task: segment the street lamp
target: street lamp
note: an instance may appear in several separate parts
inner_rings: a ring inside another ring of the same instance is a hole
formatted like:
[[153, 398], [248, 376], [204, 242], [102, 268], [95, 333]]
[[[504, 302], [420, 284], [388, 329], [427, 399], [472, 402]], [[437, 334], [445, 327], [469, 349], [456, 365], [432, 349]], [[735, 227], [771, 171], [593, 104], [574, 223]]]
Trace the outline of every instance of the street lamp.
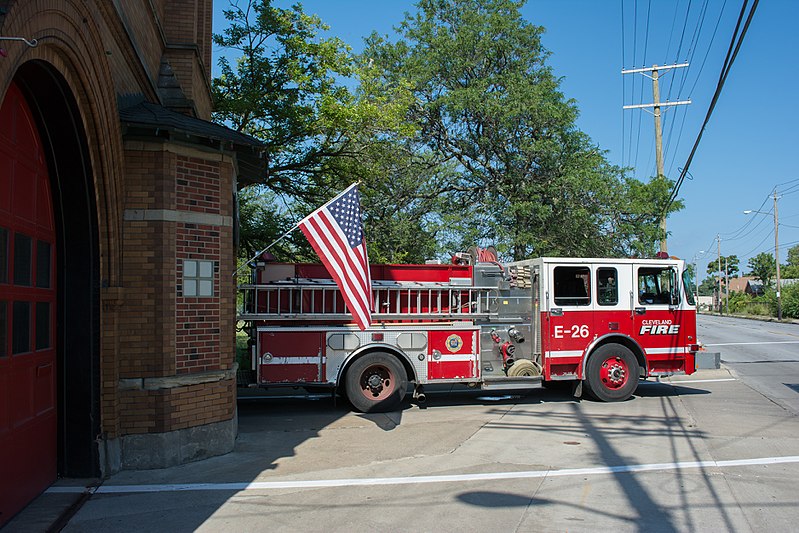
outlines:
[[[776, 285], [777, 307], [777, 316], [778, 320], [782, 320], [781, 289], [780, 264], [779, 258], [778, 217], [778, 210], [777, 201], [778, 199], [776, 187], [773, 194], [774, 208], [773, 212], [774, 216], [775, 236], [775, 251], [776, 273]], [[771, 213], [766, 213], [755, 210], [745, 210], [743, 214], [747, 214], [755, 213], [767, 215]]]

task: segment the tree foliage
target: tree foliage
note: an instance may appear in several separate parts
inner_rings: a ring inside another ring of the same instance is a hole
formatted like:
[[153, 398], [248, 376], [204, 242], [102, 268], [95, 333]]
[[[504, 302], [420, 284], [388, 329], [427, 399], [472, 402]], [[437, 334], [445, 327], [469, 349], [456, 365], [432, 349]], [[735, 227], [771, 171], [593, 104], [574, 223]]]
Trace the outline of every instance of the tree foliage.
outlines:
[[[477, 245], [494, 244], [505, 258], [520, 259], [538, 255], [591, 256], [653, 254], [661, 237], [659, 220], [673, 183], [661, 175], [644, 183], [626, 176], [575, 124], [578, 114], [577, 104], [562, 93], [559, 79], [547, 63], [550, 53], [541, 43], [544, 28], [522, 19], [519, 9], [524, 3], [513, 0], [419, 0], [416, 13], [405, 15], [394, 39], [374, 34], [366, 40], [364, 53], [357, 58], [340, 39], [319, 37], [328, 28], [315, 16], [305, 14], [299, 4], [289, 9], [274, 8], [268, 0], [235, 0], [224, 13], [230, 25], [213, 41], [240, 54], [234, 63], [220, 58], [221, 75], [213, 81], [217, 120], [264, 141], [268, 157], [268, 173], [259, 184], [265, 188], [242, 196], [242, 251], [250, 251], [277, 238], [296, 221], [354, 181], [359, 179], [371, 261], [417, 262]], [[297, 238], [275, 248], [289, 260], [307, 257], [307, 246]], [[670, 210], [682, 208], [679, 201]]]
[[718, 289], [717, 280], [711, 277], [706, 277], [700, 284], [698, 288], [698, 294], [701, 296], [710, 296], [714, 294]]
[[419, 126], [418, 141], [430, 154], [457, 167], [451, 190], [452, 204], [474, 206], [484, 214], [472, 220], [478, 239], [493, 243], [508, 256], [519, 259], [533, 255], [594, 255], [651, 253], [659, 237], [658, 210], [664, 203], [672, 184], [662, 177], [646, 184], [621, 177], [621, 170], [608, 163], [603, 152], [574, 125], [579, 112], [574, 101], [561, 94], [560, 81], [546, 62], [550, 54], [540, 42], [545, 29], [524, 20], [518, 11], [523, 3], [510, 0], [420, 0], [417, 13], [408, 15], [398, 28], [399, 38], [393, 42], [376, 34], [368, 38], [364, 56], [380, 67], [387, 89], [407, 81], [415, 99], [406, 116]]
[[[304, 14], [299, 3], [286, 10], [272, 6], [268, 0], [242, 0], [233, 2], [223, 13], [229, 24], [222, 33], [214, 36], [215, 44], [240, 53], [233, 66], [225, 56], [219, 59], [220, 76], [214, 79], [212, 87], [215, 105], [214, 119], [265, 142], [269, 173], [262, 183], [276, 191], [302, 197], [312, 194], [314, 187], [325, 183], [332, 173], [329, 165], [339, 159], [358, 157], [356, 141], [375, 137], [384, 131], [402, 131], [403, 125], [399, 111], [405, 106], [400, 91], [379, 93], [369, 92], [374, 71], [372, 67], [359, 65], [346, 44], [338, 38], [320, 38], [318, 33], [328, 29], [317, 16]], [[352, 75], [362, 80], [357, 91], [350, 90], [341, 80]]]
[[783, 278], [788, 279], [795, 279], [799, 278], [799, 245], [796, 245], [788, 249], [787, 254], [787, 264], [782, 268], [784, 268], [781, 272]]
[[764, 289], [768, 288], [776, 273], [776, 263], [773, 254], [762, 252], [748, 260], [748, 266], [752, 275], [763, 283]]
[[732, 278], [738, 277], [740, 260], [739, 260], [738, 256], [733, 254], [728, 256], [721, 256], [721, 257], [709, 262], [707, 266], [707, 274], [714, 276], [718, 276], [725, 277], [725, 274]]

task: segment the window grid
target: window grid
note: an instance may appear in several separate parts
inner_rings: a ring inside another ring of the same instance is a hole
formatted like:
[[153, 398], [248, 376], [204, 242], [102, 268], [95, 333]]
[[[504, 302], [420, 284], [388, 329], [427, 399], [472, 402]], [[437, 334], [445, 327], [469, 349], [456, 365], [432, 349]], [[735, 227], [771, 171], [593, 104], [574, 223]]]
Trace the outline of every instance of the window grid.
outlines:
[[183, 265], [183, 297], [213, 297], [214, 293], [214, 261], [192, 260], [184, 260]]

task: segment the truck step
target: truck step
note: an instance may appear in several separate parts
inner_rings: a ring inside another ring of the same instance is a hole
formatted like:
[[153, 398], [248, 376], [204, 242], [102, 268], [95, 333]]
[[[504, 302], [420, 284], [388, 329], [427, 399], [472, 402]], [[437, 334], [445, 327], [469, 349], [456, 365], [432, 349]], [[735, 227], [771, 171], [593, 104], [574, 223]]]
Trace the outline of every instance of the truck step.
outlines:
[[529, 389], [542, 388], [542, 376], [521, 376], [519, 377], [485, 377], [482, 383], [481, 389], [484, 390], [521, 389]]

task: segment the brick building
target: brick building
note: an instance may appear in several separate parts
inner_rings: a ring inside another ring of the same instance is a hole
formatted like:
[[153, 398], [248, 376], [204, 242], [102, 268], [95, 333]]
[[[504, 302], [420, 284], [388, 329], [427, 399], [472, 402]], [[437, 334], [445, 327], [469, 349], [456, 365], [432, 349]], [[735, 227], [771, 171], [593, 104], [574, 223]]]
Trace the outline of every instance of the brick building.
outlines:
[[212, 0], [0, 0], [0, 526], [59, 476], [93, 477], [128, 468], [158, 468], [230, 452], [236, 435], [234, 346], [235, 322], [234, 234], [236, 182], [256, 180], [264, 168], [258, 141], [209, 122], [211, 107], [210, 89]]

